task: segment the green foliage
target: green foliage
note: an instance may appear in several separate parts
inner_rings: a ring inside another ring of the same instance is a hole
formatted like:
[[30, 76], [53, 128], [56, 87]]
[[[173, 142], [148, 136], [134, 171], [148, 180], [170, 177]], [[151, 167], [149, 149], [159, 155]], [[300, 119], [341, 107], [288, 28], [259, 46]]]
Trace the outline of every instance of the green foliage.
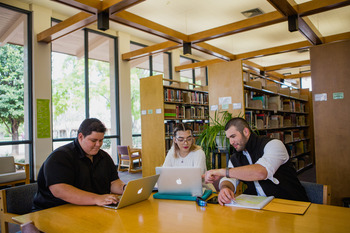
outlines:
[[7, 45], [0, 47], [0, 120], [6, 127], [7, 132], [12, 135], [13, 140], [18, 140], [18, 131], [19, 127], [24, 121], [24, 79], [23, 74], [24, 70], [23, 51], [23, 47], [9, 44], [5, 44]]
[[[53, 116], [55, 120], [61, 115], [66, 113], [68, 109], [78, 109], [84, 102], [85, 93], [84, 86], [84, 63], [83, 59], [78, 60], [76, 57], [71, 56], [67, 56], [61, 68], [57, 68], [63, 76], [59, 79], [52, 79], [52, 96]], [[55, 56], [52, 57], [55, 59]]]
[[226, 140], [225, 131], [225, 126], [228, 121], [233, 118], [232, 114], [227, 111], [219, 111], [221, 112], [216, 111], [213, 118], [209, 116], [209, 125], [206, 125], [203, 130], [202, 130], [196, 143], [201, 146], [206, 155], [207, 167], [209, 169], [211, 168], [210, 157], [210, 153], [217, 147], [216, 142], [216, 138], [219, 134], [221, 137], [222, 142], [228, 145], [228, 141]]

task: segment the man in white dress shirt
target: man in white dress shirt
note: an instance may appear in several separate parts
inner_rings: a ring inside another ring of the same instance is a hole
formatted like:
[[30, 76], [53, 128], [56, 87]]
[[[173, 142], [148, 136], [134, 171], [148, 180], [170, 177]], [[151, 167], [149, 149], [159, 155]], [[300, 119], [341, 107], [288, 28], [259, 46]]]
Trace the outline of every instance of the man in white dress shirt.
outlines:
[[236, 187], [240, 181], [244, 182], [248, 187], [243, 193], [261, 196], [273, 196], [286, 199], [304, 201], [308, 201], [306, 193], [299, 181], [297, 177], [295, 169], [289, 160], [289, 156], [286, 148], [282, 141], [270, 138], [258, 136], [251, 130], [247, 122], [242, 118], [237, 117], [230, 120], [225, 127], [226, 135], [229, 139], [231, 144], [234, 148], [234, 152], [231, 156], [227, 169], [216, 169], [205, 172], [205, 182], [212, 183], [221, 178], [219, 185], [220, 190], [219, 197], [219, 203], [222, 205], [229, 203], [235, 198]]

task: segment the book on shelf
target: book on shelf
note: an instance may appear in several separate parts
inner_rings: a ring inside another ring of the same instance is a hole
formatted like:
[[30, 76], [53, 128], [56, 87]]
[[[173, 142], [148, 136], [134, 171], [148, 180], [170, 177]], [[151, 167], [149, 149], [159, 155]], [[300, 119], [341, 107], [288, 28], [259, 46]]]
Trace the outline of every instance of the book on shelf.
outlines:
[[235, 200], [228, 204], [225, 204], [225, 206], [230, 206], [246, 208], [257, 209], [261, 209], [274, 199], [274, 196], [269, 196], [267, 197], [263, 196], [251, 195], [245, 194], [241, 194], [235, 198]]
[[176, 118], [176, 111], [177, 111], [176, 109], [177, 105], [173, 104], [164, 104], [164, 117], [168, 119], [172, 119]]
[[286, 98], [284, 98], [282, 104], [283, 102], [283, 110], [286, 111], [291, 112], [295, 112], [295, 100], [290, 99]]
[[265, 135], [268, 137], [281, 140], [282, 141], [284, 141], [284, 132], [282, 131], [277, 131], [275, 132], [269, 132]]
[[269, 124], [269, 128], [279, 128], [283, 127], [283, 116], [279, 115], [271, 115], [270, 117]]
[[273, 110], [278, 111], [282, 110], [281, 99], [281, 97], [279, 96], [270, 96], [268, 100], [268, 109], [272, 109]]

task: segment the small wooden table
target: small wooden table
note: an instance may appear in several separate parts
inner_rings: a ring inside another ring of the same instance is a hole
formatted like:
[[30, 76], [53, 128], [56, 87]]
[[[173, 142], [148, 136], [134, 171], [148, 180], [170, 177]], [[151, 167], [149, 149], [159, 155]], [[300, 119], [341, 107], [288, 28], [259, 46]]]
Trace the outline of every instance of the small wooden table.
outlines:
[[151, 196], [148, 200], [116, 210], [95, 206], [78, 206], [69, 204], [15, 217], [13, 219], [20, 224], [32, 221], [42, 231], [50, 233], [73, 232], [95, 233], [98, 232], [164, 232], [168, 233], [173, 232], [275, 232], [281, 233], [292, 232], [348, 232], [350, 228], [350, 208], [325, 205], [312, 204], [304, 215], [288, 214], [270, 211], [247, 209], [236, 207], [225, 207], [215, 204], [209, 204], [205, 207], [199, 207], [192, 201], [181, 201], [153, 199]]

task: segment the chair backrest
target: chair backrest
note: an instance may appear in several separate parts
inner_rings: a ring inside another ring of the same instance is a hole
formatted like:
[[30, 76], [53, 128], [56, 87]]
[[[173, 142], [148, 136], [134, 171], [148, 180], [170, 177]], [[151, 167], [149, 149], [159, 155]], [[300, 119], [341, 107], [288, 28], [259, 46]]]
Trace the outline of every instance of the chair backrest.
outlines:
[[0, 159], [0, 174], [11, 173], [16, 171], [14, 157], [12, 156], [1, 156]]
[[309, 199], [312, 203], [321, 204], [330, 204], [330, 186], [321, 184], [313, 183], [309, 182], [301, 181], [301, 183], [304, 188]]
[[4, 191], [6, 196], [6, 200], [7, 212], [10, 213], [21, 215], [28, 213], [32, 211], [33, 201], [33, 200], [38, 188], [37, 183], [32, 183], [30, 184], [22, 185], [9, 188], [2, 190]]
[[123, 155], [129, 155], [129, 150], [128, 146], [117, 146], [118, 154]]

